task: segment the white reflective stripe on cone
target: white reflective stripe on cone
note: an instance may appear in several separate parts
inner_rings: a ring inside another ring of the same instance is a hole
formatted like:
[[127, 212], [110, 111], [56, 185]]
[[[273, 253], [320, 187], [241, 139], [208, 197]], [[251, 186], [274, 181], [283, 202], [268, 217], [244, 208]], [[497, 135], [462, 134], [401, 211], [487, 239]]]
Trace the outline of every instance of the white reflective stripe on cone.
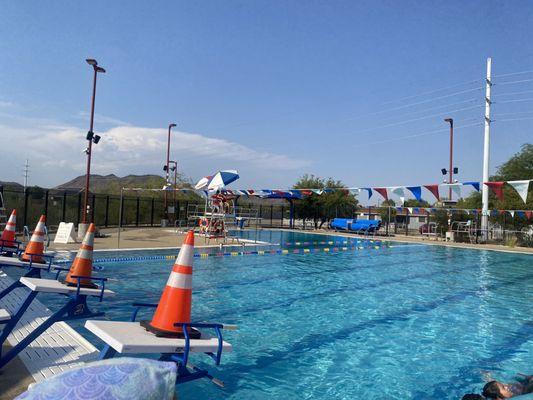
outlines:
[[76, 258], [80, 258], [90, 260], [92, 260], [93, 251], [91, 250], [83, 249], [79, 249], [77, 254], [76, 257]]
[[44, 234], [38, 235], [34, 233], [31, 238], [30, 242], [44, 243]]
[[180, 250], [175, 265], [181, 265], [185, 266], [192, 267], [193, 263], [194, 249], [194, 247], [190, 245], [183, 245]]
[[192, 289], [192, 274], [183, 274], [172, 271], [167, 282], [167, 286], [168, 286], [179, 289]]

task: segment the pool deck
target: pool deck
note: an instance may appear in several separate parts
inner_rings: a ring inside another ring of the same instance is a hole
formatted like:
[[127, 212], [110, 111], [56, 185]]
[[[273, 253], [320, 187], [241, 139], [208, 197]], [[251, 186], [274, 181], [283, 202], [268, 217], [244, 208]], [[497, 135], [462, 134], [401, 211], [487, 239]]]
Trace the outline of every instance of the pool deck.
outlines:
[[[128, 228], [121, 232], [120, 246], [120, 250], [143, 249], [170, 249], [180, 247], [184, 239], [184, 233], [176, 233], [176, 230], [171, 228]], [[517, 247], [513, 247], [491, 244], [478, 244], [447, 242], [430, 238], [397, 234], [398, 235], [387, 237], [377, 236], [373, 239], [388, 241], [396, 241], [461, 248], [498, 251], [516, 253], [533, 254], [533, 248]], [[95, 238], [95, 250], [116, 250], [118, 242], [117, 237], [117, 229], [108, 228], [100, 231], [110, 236], [103, 238]], [[362, 238], [363, 236], [344, 232], [337, 232], [325, 229], [313, 230], [298, 230], [282, 229], [286, 231], [292, 231], [304, 233], [330, 235], [344, 237], [357, 237]], [[212, 239], [207, 243], [203, 237], [196, 236], [195, 243], [195, 247], [209, 248], [207, 247], [218, 248], [222, 241], [218, 239]], [[80, 243], [62, 244], [58, 244], [50, 243], [49, 251], [77, 251]], [[230, 240], [225, 244], [229, 246], [238, 244]], [[246, 246], [252, 243], [245, 243]]]
[[[107, 229], [101, 229], [100, 232], [110, 236], [102, 238], [96, 237], [94, 244], [95, 251], [102, 250], [115, 250], [152, 249], [177, 249], [182, 245], [186, 232], [170, 228], [126, 228], [121, 231], [120, 244], [118, 240], [118, 233], [116, 228], [109, 228]], [[227, 239], [225, 245], [221, 239], [212, 239], [208, 240], [196, 234], [195, 239], [195, 247], [202, 248], [218, 248], [221, 244], [225, 246], [245, 245], [245, 246], [253, 244], [242, 240], [238, 242], [235, 240]], [[50, 242], [49, 251], [77, 251], [81, 243], [57, 244]]]
[[[465, 243], [447, 242], [441, 239], [437, 240], [433, 238], [414, 236], [409, 236], [397, 234], [395, 236], [385, 237], [379, 236], [373, 237], [373, 239], [387, 241], [395, 241], [431, 245], [481, 250], [485, 250], [505, 252], [512, 253], [533, 254], [533, 248], [521, 247], [511, 247], [502, 245], [490, 244], [477, 244]], [[342, 232], [335, 232], [335, 231], [320, 229], [322, 230], [308, 231], [302, 231], [302, 232], [314, 234], [320, 234], [344, 237], [363, 238], [369, 238], [364, 236]]]

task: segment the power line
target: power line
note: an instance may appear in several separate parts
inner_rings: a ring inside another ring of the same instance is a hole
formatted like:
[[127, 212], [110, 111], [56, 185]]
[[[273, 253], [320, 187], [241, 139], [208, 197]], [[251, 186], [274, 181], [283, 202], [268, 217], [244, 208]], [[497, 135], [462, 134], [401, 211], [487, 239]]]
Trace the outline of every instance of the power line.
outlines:
[[362, 118], [371, 115], [376, 115], [396, 111], [407, 108], [422, 104], [424, 104], [438, 100], [451, 97], [462, 94], [474, 91], [478, 91], [482, 89], [481, 87], [477, 88], [464, 90], [441, 96], [435, 97], [431, 99], [408, 104], [379, 111], [368, 113], [363, 114], [350, 118], [345, 119], [341, 121], [349, 121]]
[[[365, 147], [370, 145], [386, 143], [406, 139], [430, 135], [445, 132], [449, 132], [449, 128], [441, 129], [423, 132], [405, 136], [392, 138], [374, 142], [366, 143], [354, 146], [355, 148], [361, 147]], [[456, 126], [455, 129], [459, 129], [476, 126], [483, 125], [482, 121], [477, 123], [464, 125], [460, 126]], [[475, 118], [462, 121], [465, 122], [471, 120], [479, 119]]]
[[529, 120], [533, 119], [533, 117], [525, 117], [521, 118], [512, 118], [508, 119], [496, 120], [496, 122], [503, 122], [516, 121]]
[[383, 105], [389, 104], [397, 102], [414, 98], [436, 93], [442, 91], [448, 90], [453, 88], [458, 87], [464, 86], [470, 84], [483, 82], [482, 81], [478, 79], [476, 80], [467, 81], [465, 82], [456, 84], [445, 87], [442, 88], [429, 91], [418, 94], [408, 96], [387, 102], [383, 103]]
[[516, 72], [492, 76], [492, 78], [503, 77], [518, 75], [524, 74], [533, 73], [533, 70], [526, 70], [524, 71]]
[[373, 128], [365, 129], [359, 131], [360, 133], [367, 132], [379, 129], [391, 127], [422, 120], [441, 116], [443, 115], [456, 113], [468, 110], [484, 107], [484, 105], [477, 105], [468, 107], [447, 111], [443, 111], [439, 113], [434, 114], [417, 118], [414, 118], [394, 123], [392, 123]]
[[514, 84], [520, 83], [531, 82], [533, 81], [533, 79], [526, 79], [524, 80], [510, 81], [499, 83], [495, 83], [492, 85], [500, 85], [498, 86]]
[[524, 112], [519, 112], [501, 113], [497, 113], [496, 116], [512, 115], [516, 115], [529, 114], [533, 113], [533, 111], [522, 111]]
[[529, 90], [527, 91], [518, 92], [506, 93], [498, 94], [498, 96], [504, 96], [519, 95], [533, 93], [533, 90]]
[[521, 99], [509, 100], [501, 102], [496, 102], [493, 104], [504, 104], [518, 102], [533, 101], [533, 98], [529, 98], [525, 99]]

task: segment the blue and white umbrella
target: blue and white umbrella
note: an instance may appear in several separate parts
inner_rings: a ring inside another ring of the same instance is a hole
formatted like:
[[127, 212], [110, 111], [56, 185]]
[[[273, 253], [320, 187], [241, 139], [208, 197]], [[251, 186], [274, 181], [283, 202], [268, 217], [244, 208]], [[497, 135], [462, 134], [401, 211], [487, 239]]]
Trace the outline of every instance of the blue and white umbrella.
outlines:
[[211, 179], [207, 187], [207, 190], [214, 191], [219, 190], [223, 188], [233, 182], [240, 178], [237, 170], [223, 170], [217, 172]]

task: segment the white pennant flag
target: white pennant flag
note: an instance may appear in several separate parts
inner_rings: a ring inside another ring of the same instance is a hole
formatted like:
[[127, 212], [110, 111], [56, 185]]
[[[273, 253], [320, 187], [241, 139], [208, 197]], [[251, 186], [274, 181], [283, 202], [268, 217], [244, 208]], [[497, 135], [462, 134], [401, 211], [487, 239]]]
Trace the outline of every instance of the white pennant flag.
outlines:
[[509, 212], [512, 218], [514, 218], [515, 212], [514, 210], [510, 210], [507, 212]]
[[461, 196], [461, 191], [462, 183], [454, 183], [450, 184], [444, 184], [438, 185], [444, 187], [451, 188], [458, 198]]
[[531, 180], [520, 180], [518, 181], [508, 181], [507, 183], [513, 187], [526, 204], [529, 187]]
[[400, 206], [403, 206], [405, 199], [404, 187], [391, 187], [391, 192], [396, 195], [399, 196], [400, 200]]

